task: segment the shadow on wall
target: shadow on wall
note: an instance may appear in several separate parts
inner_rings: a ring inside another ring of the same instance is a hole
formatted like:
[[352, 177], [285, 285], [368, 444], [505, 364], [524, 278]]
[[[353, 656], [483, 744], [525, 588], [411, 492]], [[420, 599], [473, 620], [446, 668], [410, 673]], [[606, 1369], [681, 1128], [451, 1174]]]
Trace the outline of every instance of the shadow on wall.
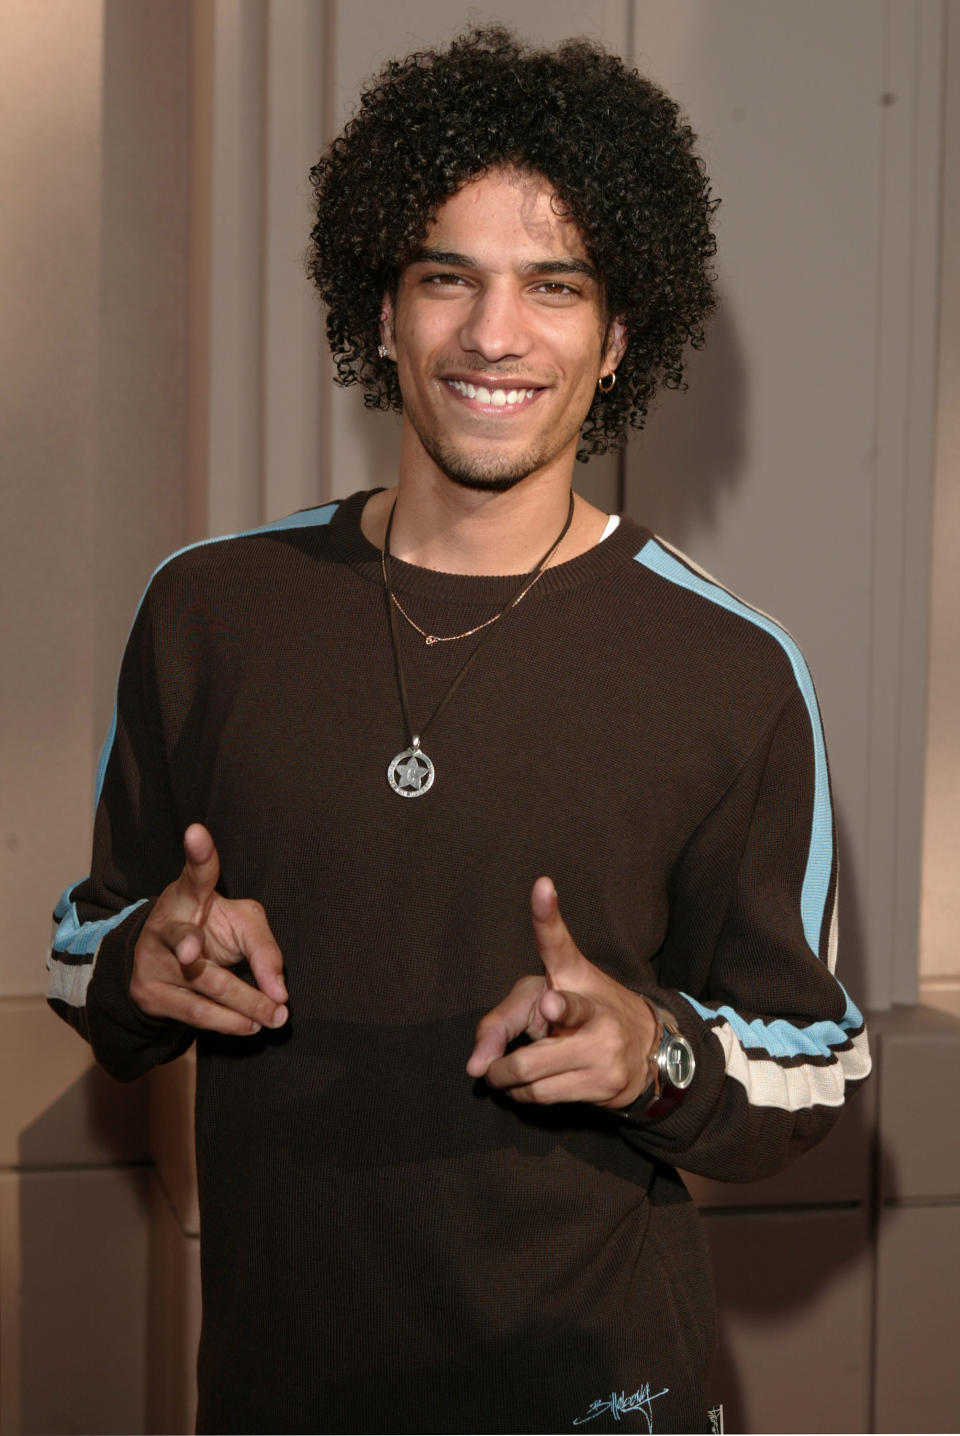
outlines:
[[686, 391], [663, 390], [651, 408], [644, 430], [630, 436], [625, 507], [631, 515], [682, 550], [693, 545], [696, 534], [711, 531], [726, 496], [740, 484], [745, 467], [748, 402], [745, 367], [732, 306], [725, 306], [721, 296], [721, 306], [708, 330], [706, 347], [689, 355]]
[[876, 1083], [872, 1083], [854, 1097], [827, 1139], [775, 1179], [725, 1190], [718, 1184], [689, 1182], [701, 1207], [709, 1239], [718, 1297], [718, 1343], [709, 1395], [723, 1404], [727, 1431], [870, 1431], [873, 1378], [872, 1338], [876, 1252], [877, 1170], [889, 1170], [890, 1156], [880, 1149], [876, 1133]]
[[[21, 1134], [18, 1150], [20, 1173], [19, 1257], [20, 1265], [19, 1362], [5, 1370], [6, 1380], [19, 1381], [20, 1432], [25, 1436], [35, 1433], [127, 1432], [143, 1430], [147, 1348], [149, 1171], [146, 1162], [148, 1092], [144, 1082], [122, 1087], [93, 1065]], [[17, 1362], [8, 1344], [4, 1360]]]
[[[341, 387], [332, 385], [330, 396], [333, 433], [333, 470], [330, 476], [330, 497], [343, 497], [357, 490], [392, 486], [396, 481], [400, 452], [400, 416], [392, 411], [382, 411], [366, 407], [360, 387], [356, 385]], [[344, 456], [349, 456], [349, 472], [343, 473]]]
[[91, 1065], [33, 1122], [19, 1134], [18, 1151], [21, 1169], [82, 1168], [115, 1166], [148, 1161], [148, 1092], [144, 1083], [119, 1084], [91, 1061]]

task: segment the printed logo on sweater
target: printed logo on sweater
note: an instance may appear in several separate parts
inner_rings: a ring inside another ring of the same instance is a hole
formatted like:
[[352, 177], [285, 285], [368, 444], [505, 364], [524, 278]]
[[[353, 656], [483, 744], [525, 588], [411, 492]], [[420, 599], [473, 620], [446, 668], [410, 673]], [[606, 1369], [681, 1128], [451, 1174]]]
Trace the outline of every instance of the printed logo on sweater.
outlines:
[[575, 1418], [573, 1422], [574, 1427], [584, 1425], [609, 1411], [617, 1421], [629, 1413], [639, 1411], [646, 1422], [646, 1428], [649, 1433], [654, 1432], [653, 1413], [653, 1401], [668, 1393], [669, 1387], [653, 1393], [648, 1381], [628, 1397], [623, 1391], [599, 1398], [591, 1403], [585, 1415]]

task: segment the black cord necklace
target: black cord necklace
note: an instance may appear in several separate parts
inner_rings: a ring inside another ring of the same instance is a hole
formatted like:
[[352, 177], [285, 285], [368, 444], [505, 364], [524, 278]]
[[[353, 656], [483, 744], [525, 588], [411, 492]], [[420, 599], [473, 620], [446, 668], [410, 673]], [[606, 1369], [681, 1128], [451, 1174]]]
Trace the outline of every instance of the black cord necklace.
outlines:
[[456, 692], [497, 622], [523, 599], [540, 577], [570, 528], [574, 512], [574, 496], [571, 490], [567, 516], [561, 531], [532, 571], [525, 575], [517, 591], [492, 618], [461, 635], [452, 637], [465, 637], [482, 629], [486, 630], [459, 670], [419, 732], [414, 732], [410, 716], [407, 687], [401, 659], [396, 611], [399, 606], [393, 593], [390, 581], [390, 537], [396, 502], [391, 509], [385, 533], [381, 561], [397, 680], [408, 746], [395, 756], [388, 765], [387, 778], [391, 788], [401, 797], [421, 797], [429, 790], [435, 780], [435, 766], [420, 745], [423, 736]]

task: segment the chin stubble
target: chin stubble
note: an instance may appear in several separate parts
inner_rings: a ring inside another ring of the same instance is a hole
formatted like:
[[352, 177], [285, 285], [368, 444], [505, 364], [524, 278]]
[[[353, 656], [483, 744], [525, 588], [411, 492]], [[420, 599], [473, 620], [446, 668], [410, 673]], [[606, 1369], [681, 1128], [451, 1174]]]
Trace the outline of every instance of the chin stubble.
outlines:
[[439, 444], [425, 445], [431, 457], [445, 475], [453, 482], [467, 489], [485, 492], [505, 492], [517, 485], [547, 461], [547, 456], [528, 453], [516, 457], [508, 465], [504, 465], [489, 457], [472, 457]]

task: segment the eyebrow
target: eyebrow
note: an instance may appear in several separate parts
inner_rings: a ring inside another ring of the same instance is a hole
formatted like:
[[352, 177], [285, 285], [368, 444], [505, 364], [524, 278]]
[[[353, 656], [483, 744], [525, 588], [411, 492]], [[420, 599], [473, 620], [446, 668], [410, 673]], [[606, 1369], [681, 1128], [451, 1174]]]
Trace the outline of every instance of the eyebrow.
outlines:
[[[520, 266], [518, 272], [523, 275], [534, 274], [552, 275], [579, 274], [599, 283], [599, 274], [595, 267], [587, 261], [570, 257], [561, 259], [531, 260]], [[414, 253], [409, 260], [410, 264], [435, 264], [461, 268], [478, 269], [484, 267], [474, 258], [457, 252], [423, 248]]]

